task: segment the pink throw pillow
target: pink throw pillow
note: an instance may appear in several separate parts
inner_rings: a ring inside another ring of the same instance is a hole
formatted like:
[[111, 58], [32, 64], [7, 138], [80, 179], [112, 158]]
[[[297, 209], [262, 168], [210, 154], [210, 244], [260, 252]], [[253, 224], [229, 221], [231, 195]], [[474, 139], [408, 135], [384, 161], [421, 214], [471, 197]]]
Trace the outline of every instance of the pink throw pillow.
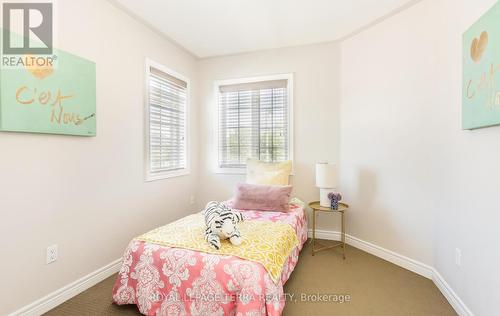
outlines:
[[231, 204], [232, 208], [244, 210], [261, 210], [266, 211], [289, 212], [289, 204], [292, 187], [291, 185], [283, 186], [276, 186], [239, 183], [236, 187], [236, 192]]

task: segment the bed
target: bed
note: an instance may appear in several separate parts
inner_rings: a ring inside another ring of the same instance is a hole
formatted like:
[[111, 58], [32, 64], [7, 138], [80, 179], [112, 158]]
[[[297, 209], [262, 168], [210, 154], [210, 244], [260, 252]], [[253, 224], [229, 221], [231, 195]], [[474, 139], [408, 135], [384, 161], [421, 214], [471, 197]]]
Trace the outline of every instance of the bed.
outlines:
[[262, 264], [235, 256], [210, 253], [181, 248], [169, 247], [146, 241], [135, 239], [130, 242], [124, 254], [122, 266], [113, 289], [113, 301], [119, 305], [136, 304], [141, 313], [147, 315], [235, 315], [239, 316], [254, 315], [281, 315], [285, 304], [283, 287], [297, 264], [299, 254], [307, 237], [307, 226], [303, 203], [296, 200], [291, 202], [289, 213], [251, 210], [241, 211], [246, 221], [263, 221], [287, 224], [293, 229], [298, 241], [286, 258], [278, 276], [273, 278]]

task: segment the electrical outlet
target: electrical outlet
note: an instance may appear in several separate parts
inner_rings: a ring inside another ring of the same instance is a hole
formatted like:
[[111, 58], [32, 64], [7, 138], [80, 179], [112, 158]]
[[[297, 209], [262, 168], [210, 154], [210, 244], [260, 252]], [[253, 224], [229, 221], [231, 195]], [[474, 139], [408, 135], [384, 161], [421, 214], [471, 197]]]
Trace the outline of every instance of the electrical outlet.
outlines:
[[461, 262], [462, 254], [460, 249], [458, 248], [456, 248], [455, 251], [455, 262], [456, 266], [460, 267], [461, 266]]
[[195, 204], [195, 197], [196, 196], [192, 195], [190, 197], [190, 204], [193, 205]]
[[50, 264], [58, 260], [58, 245], [52, 245], [48, 247], [47, 246], [46, 259], [46, 264]]

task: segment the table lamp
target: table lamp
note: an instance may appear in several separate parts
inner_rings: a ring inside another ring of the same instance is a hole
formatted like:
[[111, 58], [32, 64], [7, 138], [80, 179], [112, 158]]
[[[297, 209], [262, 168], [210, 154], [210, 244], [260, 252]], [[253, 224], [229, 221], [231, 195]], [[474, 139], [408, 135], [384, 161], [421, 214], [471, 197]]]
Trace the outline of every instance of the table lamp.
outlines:
[[337, 169], [335, 164], [327, 163], [316, 163], [316, 185], [320, 190], [320, 205], [323, 207], [330, 207], [330, 201], [327, 195], [331, 192], [334, 192], [337, 187]]

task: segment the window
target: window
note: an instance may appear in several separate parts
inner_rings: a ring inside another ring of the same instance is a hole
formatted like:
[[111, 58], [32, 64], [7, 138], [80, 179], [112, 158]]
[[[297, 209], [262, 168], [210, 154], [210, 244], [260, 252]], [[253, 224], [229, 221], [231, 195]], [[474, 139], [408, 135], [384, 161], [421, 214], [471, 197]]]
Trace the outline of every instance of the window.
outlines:
[[292, 88], [292, 75], [279, 75], [275, 76], [216, 82], [218, 98], [218, 136], [218, 172], [239, 173], [245, 168], [247, 158], [253, 158], [269, 162], [278, 162], [292, 159]]
[[188, 148], [188, 141], [187, 128], [189, 89], [189, 80], [173, 72], [158, 64], [148, 60], [147, 63], [147, 93], [146, 97], [147, 119], [147, 146], [146, 150], [147, 162], [146, 176], [148, 181], [162, 179], [170, 177], [184, 175], [189, 173]]

